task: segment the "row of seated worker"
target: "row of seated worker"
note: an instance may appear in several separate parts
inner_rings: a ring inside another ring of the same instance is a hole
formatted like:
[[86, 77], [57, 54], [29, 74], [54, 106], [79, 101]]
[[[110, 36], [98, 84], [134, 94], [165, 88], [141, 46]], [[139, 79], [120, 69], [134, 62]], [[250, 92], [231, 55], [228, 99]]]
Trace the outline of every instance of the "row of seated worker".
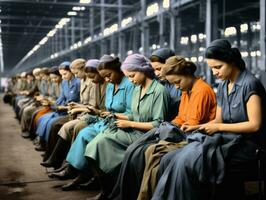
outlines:
[[[262, 103], [266, 101], [266, 93], [261, 81], [248, 71], [239, 51], [226, 40], [218, 39], [210, 43], [205, 52], [205, 59], [214, 76], [221, 80], [216, 95], [210, 85], [196, 75], [197, 65], [181, 56], [175, 54], [173, 50], [166, 48], [155, 50], [148, 59], [140, 54], [129, 55], [123, 61], [110, 55], [103, 55], [98, 59], [87, 60], [80, 58], [49, 68], [36, 68], [31, 72], [24, 72], [12, 78], [4, 99], [11, 104], [21, 125], [22, 137], [32, 139], [36, 151], [43, 151], [41, 165], [47, 168], [54, 168], [46, 174], [52, 179], [66, 180], [71, 179], [68, 183], [62, 186], [63, 191], [80, 189], [93, 190], [97, 189], [101, 192], [93, 199], [147, 200], [192, 200], [224, 198], [243, 199], [243, 181], [240, 177], [231, 181], [229, 174], [235, 172], [243, 172], [244, 163], [256, 163], [256, 150], [265, 148], [265, 122], [266, 106]], [[224, 184], [222, 192], [216, 188]]]

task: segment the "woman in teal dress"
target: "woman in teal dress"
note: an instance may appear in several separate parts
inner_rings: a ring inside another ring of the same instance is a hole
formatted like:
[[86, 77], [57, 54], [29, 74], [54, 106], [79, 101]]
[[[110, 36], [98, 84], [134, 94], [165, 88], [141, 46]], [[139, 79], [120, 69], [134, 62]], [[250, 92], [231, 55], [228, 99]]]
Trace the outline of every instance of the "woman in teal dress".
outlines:
[[99, 180], [102, 187], [102, 191], [97, 198], [101, 199], [105, 199], [110, 191], [112, 186], [109, 178], [107, 178], [107, 174], [111, 172], [121, 163], [124, 157], [127, 147], [139, 138], [146, 132], [156, 127], [158, 127], [161, 121], [165, 120], [169, 111], [168, 107], [170, 99], [169, 94], [163, 85], [161, 85], [155, 77], [154, 71], [149, 61], [143, 56], [139, 54], [134, 54], [127, 57], [121, 67], [124, 72], [136, 86], [133, 92], [131, 110], [131, 114], [116, 114], [116, 120], [113, 127], [109, 127], [95, 137], [86, 147], [85, 155], [92, 171]]
[[[94, 116], [90, 116], [89, 121], [94, 121], [90, 125], [80, 131], [77, 136], [69, 151], [66, 159], [69, 164], [66, 169], [58, 173], [54, 173], [53, 175], [59, 178], [69, 177], [72, 172], [77, 170], [80, 172], [85, 172], [85, 174], [90, 175], [87, 169], [89, 168], [86, 160], [84, 156], [84, 152], [87, 144], [99, 133], [107, 128], [107, 125], [111, 117], [104, 117], [112, 114], [117, 113], [129, 114], [131, 111], [131, 104], [132, 94], [134, 86], [123, 73], [120, 68], [121, 64], [118, 58], [113, 57], [108, 55], [104, 55], [100, 60], [100, 63], [98, 67], [98, 70], [101, 76], [108, 82], [109, 82], [106, 88], [106, 94], [105, 103], [106, 111], [100, 113], [102, 117]], [[62, 187], [63, 190], [70, 190], [75, 189], [83, 178], [83, 173], [79, 173], [80, 175], [72, 182], [67, 184]]]

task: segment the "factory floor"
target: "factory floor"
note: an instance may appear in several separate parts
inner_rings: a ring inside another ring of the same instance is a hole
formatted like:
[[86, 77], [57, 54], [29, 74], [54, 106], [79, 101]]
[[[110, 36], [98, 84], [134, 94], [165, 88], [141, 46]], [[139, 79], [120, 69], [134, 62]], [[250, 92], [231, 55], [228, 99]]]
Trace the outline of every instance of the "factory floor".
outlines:
[[69, 181], [61, 181], [49, 178], [47, 175], [46, 169], [40, 165], [41, 158], [41, 153], [34, 150], [34, 146], [31, 140], [22, 138], [21, 133], [20, 124], [16, 118], [11, 106], [3, 103], [1, 95], [0, 98], [0, 167], [0, 199], [3, 200], [82, 200], [89, 199], [98, 193], [95, 191], [83, 191], [79, 190], [75, 191], [68, 191], [66, 192], [61, 190], [61, 186]]

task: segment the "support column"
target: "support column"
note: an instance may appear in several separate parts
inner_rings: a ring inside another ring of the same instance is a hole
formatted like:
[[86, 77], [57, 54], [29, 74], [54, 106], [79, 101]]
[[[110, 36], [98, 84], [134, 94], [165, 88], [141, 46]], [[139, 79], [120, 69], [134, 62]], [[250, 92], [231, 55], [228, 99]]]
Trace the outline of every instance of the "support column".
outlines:
[[[216, 1], [216, 3], [212, 0], [206, 0], [206, 19], [205, 23], [206, 41], [206, 48], [210, 44], [212, 40], [216, 39], [218, 36], [218, 6]], [[212, 84], [212, 76], [211, 71], [207, 66], [205, 67], [206, 71], [206, 75], [205, 73], [206, 79], [206, 81], [210, 84]]]
[[90, 8], [90, 35], [93, 41], [94, 31], [94, 9], [92, 8]]
[[73, 16], [71, 19], [71, 44], [72, 46], [75, 42], [75, 19]]
[[80, 41], [83, 41], [84, 39], [84, 24], [83, 17], [83, 13], [81, 13], [80, 24]]
[[[141, 26], [141, 45], [143, 49], [143, 55], [147, 56], [149, 49], [149, 33], [148, 24], [143, 20], [142, 19]], [[141, 0], [141, 18], [144, 19], [146, 15], [146, 0]]]
[[158, 19], [159, 27], [159, 43], [160, 47], [163, 47], [165, 41], [164, 34], [164, 15], [162, 11], [163, 7], [162, 9], [162, 1], [159, 5], [159, 12], [160, 12], [157, 19]]
[[126, 57], [125, 42], [125, 37], [124, 33], [120, 32], [118, 38], [118, 52], [120, 56], [121, 61], [122, 60]]
[[260, 23], [261, 27], [260, 32], [260, 46], [261, 56], [260, 61], [261, 75], [261, 79], [264, 86], [266, 89], [266, 66], [266, 46], [266, 5], [265, 0], [260, 0]]
[[[101, 33], [103, 34], [105, 27], [105, 7], [103, 5], [105, 2], [105, 0], [101, 0], [101, 6], [102, 4], [101, 9]], [[105, 53], [106, 49], [106, 41], [100, 41], [100, 49], [101, 55], [99, 56], [101, 56]]]
[[68, 49], [69, 47], [68, 33], [68, 24], [66, 24], [64, 28], [64, 37], [65, 35], [64, 40], [64, 45], [65, 43], [64, 48], [64, 49]]

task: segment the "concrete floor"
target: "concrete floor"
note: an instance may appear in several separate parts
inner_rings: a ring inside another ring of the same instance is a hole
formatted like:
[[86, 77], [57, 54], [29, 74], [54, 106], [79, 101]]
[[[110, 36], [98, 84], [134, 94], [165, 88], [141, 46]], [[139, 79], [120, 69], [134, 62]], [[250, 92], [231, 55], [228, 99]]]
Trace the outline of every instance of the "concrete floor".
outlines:
[[3, 103], [1, 95], [0, 106], [0, 200], [84, 200], [87, 198], [95, 196], [98, 192], [84, 191], [80, 190], [76, 191], [63, 192], [60, 187], [68, 181], [60, 181], [48, 178], [45, 168], [40, 166], [41, 157], [41, 153], [35, 151], [31, 140], [25, 139], [21, 137], [21, 133], [20, 126], [15, 116], [11, 106]]

